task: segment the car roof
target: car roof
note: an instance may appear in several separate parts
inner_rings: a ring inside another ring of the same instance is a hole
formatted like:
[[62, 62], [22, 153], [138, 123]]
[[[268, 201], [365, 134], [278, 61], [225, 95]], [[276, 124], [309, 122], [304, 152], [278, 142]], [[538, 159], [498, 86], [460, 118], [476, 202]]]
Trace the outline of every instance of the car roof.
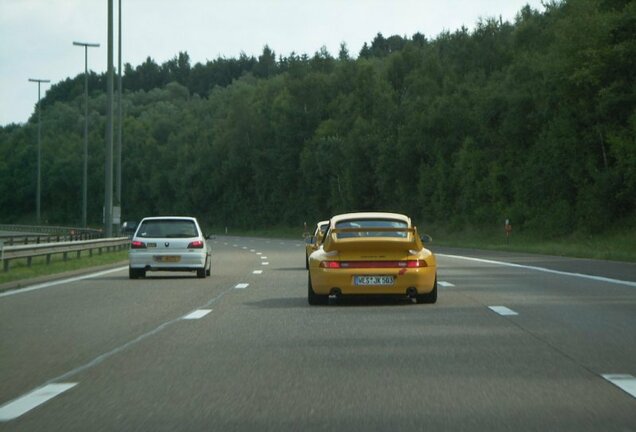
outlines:
[[382, 212], [357, 212], [355, 213], [350, 213], [342, 214], [334, 216], [331, 220], [332, 226], [338, 223], [346, 220], [359, 219], [390, 219], [402, 221], [408, 224], [408, 226], [411, 226], [411, 221], [409, 217], [405, 215], [396, 213]]

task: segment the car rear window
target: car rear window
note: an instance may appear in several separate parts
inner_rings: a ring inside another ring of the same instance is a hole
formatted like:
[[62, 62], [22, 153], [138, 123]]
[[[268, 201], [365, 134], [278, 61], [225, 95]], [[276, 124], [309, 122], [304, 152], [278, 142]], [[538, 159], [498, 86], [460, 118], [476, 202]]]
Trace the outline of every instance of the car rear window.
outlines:
[[138, 237], [151, 238], [189, 238], [198, 236], [198, 231], [193, 220], [147, 220], [142, 222], [137, 235]]
[[368, 237], [398, 237], [405, 238], [408, 232], [402, 231], [364, 231], [363, 228], [408, 228], [408, 224], [405, 221], [378, 219], [365, 219], [361, 220], [348, 220], [339, 222], [336, 224], [336, 228], [356, 228], [361, 230], [354, 232], [338, 233], [337, 238]]

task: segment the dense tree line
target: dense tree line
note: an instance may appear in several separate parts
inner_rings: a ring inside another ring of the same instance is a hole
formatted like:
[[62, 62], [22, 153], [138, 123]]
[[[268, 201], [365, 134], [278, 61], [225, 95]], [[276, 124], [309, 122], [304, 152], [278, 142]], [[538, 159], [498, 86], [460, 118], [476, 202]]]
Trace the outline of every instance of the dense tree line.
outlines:
[[[419, 33], [409, 37], [378, 35], [353, 59], [344, 43], [335, 58], [324, 48], [313, 55], [278, 56], [267, 45], [258, 58], [219, 59], [192, 66], [186, 52], [159, 66], [150, 58], [135, 68], [127, 64], [124, 73], [124, 102], [123, 212], [128, 219], [155, 214], [194, 214], [211, 225], [255, 228], [272, 225], [298, 225], [344, 211], [379, 209], [406, 212], [422, 223], [434, 222], [454, 227], [501, 224], [508, 217], [520, 228], [556, 236], [575, 230], [600, 230], [636, 216], [636, 2], [625, 0], [570, 0], [547, 3], [542, 13], [525, 6], [512, 24], [489, 18], [478, 23], [473, 31], [464, 28], [429, 39]], [[43, 217], [52, 223], [75, 223], [80, 220], [83, 116], [83, 74], [54, 85], [43, 100]], [[21, 221], [34, 214], [37, 115], [26, 124], [0, 127], [0, 221]], [[105, 76], [91, 73], [89, 220], [99, 226], [103, 201], [105, 106]]]

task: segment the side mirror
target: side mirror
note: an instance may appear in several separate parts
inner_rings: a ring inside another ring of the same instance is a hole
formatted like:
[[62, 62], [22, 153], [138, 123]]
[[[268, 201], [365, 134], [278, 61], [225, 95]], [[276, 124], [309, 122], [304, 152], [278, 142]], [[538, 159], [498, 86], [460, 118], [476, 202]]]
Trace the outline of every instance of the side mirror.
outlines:
[[432, 238], [431, 236], [427, 234], [423, 234], [421, 237], [421, 240], [424, 244], [428, 244], [433, 242]]

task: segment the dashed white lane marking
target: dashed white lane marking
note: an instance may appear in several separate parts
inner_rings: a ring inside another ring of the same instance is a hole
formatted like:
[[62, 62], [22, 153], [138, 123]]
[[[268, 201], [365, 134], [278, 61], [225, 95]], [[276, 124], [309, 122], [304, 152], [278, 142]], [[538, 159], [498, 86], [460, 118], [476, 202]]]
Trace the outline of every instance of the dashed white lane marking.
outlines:
[[626, 374], [603, 374], [602, 377], [618, 387], [636, 399], [636, 379], [634, 376]]
[[59, 280], [51, 282], [35, 285], [30, 287], [13, 290], [5, 292], [0, 294], [0, 297], [4, 297], [13, 295], [17, 294], [21, 294], [40, 289], [47, 288], [58, 285], [66, 284], [78, 281], [101, 276], [108, 274], [125, 270], [129, 267], [125, 266], [90, 274], [66, 279]]
[[233, 247], [238, 247], [238, 245], [237, 244], [233, 244]]
[[256, 252], [256, 255], [262, 255], [262, 253], [260, 252]]
[[[99, 365], [107, 359], [120, 353], [142, 341], [150, 337], [159, 333], [168, 327], [176, 323], [181, 321], [183, 317], [179, 317], [165, 322], [153, 329], [113, 349], [98, 356], [86, 363], [49, 380], [45, 384], [24, 396], [28, 396], [34, 394], [40, 394], [39, 391], [44, 389], [46, 394], [50, 394], [53, 389], [59, 388], [54, 386], [60, 385], [73, 386], [76, 384], [60, 384], [59, 381], [65, 381], [70, 377]], [[222, 291], [214, 297], [210, 299], [207, 303], [201, 306], [201, 309], [207, 308], [216, 302], [229, 292], [230, 288]], [[14, 408], [9, 409], [10, 406], [13, 406], [13, 401], [0, 407], [3, 416], [14, 412]], [[42, 403], [56, 395], [55, 394], [39, 403]]]
[[18, 417], [77, 385], [77, 383], [59, 383], [55, 384], [50, 384], [34, 390], [13, 401], [7, 403], [0, 408], [0, 421], [4, 422], [9, 421]]
[[585, 274], [568, 272], [533, 266], [529, 266], [506, 262], [468, 257], [455, 255], [437, 254], [437, 256], [460, 259], [484, 263], [532, 270], [566, 276], [578, 277], [598, 281], [629, 286], [636, 287], [636, 282], [609, 278]]
[[250, 252], [254, 253], [256, 251], [254, 249], [250, 249]]
[[263, 270], [255, 270], [254, 269], [253, 274], [259, 275], [263, 273]]
[[211, 312], [211, 309], [199, 309], [183, 317], [184, 320], [190, 320], [199, 319], [205, 316]]
[[235, 286], [236, 289], [244, 289], [248, 287], [250, 285], [247, 283], [240, 283]]
[[266, 256], [260, 256], [261, 259], [264, 260], [268, 259], [268, 257]]
[[488, 306], [489, 309], [498, 314], [504, 316], [511, 316], [518, 315], [518, 313], [504, 306]]
[[264, 262], [260, 263], [264, 266], [269, 265], [269, 262], [262, 261]]
[[454, 287], [455, 285], [449, 282], [443, 281], [438, 281], [438, 285], [439, 285], [443, 287]]

